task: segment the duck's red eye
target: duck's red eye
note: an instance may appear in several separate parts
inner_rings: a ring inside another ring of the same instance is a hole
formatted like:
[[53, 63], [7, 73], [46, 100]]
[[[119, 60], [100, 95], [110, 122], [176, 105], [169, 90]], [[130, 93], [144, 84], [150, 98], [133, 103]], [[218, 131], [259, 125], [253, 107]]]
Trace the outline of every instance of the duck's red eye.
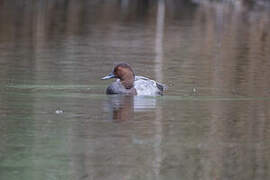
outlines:
[[118, 67], [114, 69], [114, 74], [116, 77], [120, 77], [119, 76], [120, 69]]
[[114, 70], [114, 74], [117, 75], [118, 68], [115, 68]]

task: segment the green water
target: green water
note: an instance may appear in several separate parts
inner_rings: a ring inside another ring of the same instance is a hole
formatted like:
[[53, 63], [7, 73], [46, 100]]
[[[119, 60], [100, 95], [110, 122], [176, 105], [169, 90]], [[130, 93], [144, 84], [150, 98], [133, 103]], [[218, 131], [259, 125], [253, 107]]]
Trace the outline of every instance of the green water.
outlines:
[[[22, 2], [5, 0], [0, 3], [0, 180], [72, 180], [76, 179], [111, 180], [125, 179], [129, 180], [150, 179], [160, 180], [199, 179], [262, 180], [269, 179], [270, 155], [270, 86], [269, 82], [270, 54], [270, 12], [268, 8], [259, 4], [205, 2], [201, 4], [189, 1], [108, 1], [43, 1], [38, 2], [26, 1]], [[166, 84], [169, 88], [162, 97], [152, 97], [107, 96], [104, 92], [111, 80], [103, 81], [99, 79], [111, 71], [114, 64], [119, 62], [128, 62], [134, 69], [136, 74], [146, 76]]]

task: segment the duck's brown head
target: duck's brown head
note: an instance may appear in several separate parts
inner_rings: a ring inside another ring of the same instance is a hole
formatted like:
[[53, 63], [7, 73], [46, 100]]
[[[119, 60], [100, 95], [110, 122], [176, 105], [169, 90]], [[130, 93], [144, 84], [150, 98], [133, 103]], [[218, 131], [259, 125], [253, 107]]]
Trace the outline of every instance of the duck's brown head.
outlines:
[[118, 78], [122, 84], [126, 89], [130, 89], [134, 87], [135, 74], [131, 67], [127, 64], [125, 63], [121, 63], [116, 65], [111, 73], [101, 79], [103, 79]]

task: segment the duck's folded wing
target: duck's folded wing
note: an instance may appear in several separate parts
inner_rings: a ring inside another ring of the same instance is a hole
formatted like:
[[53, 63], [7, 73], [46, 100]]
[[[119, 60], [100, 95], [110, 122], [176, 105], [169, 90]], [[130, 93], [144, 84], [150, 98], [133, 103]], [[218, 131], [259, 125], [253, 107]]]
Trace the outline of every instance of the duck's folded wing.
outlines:
[[142, 76], [135, 76], [135, 81], [139, 80], [143, 80], [150, 81], [154, 84], [155, 84], [157, 88], [161, 91], [164, 91], [168, 89], [167, 85], [160, 83], [146, 77]]

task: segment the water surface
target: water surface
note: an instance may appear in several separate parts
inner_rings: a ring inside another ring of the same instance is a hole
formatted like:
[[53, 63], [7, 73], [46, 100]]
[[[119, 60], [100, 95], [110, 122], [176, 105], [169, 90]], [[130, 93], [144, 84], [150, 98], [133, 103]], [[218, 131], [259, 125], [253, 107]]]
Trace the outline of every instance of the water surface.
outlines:
[[[232, 3], [177, 1], [170, 0], [164, 1], [127, 1], [71, 1], [67, 0], [49, 1], [13, 1], [1, 0], [0, 6], [0, 179], [45, 179], [97, 179], [104, 180], [135, 179], [201, 179], [260, 180], [269, 179], [270, 155], [270, 115], [269, 111], [270, 105], [270, 60], [270, 15], [269, 6], [260, 1], [256, 4]], [[167, 84], [168, 88], [163, 97], [140, 97], [108, 96], [104, 94], [106, 86], [112, 81], [101, 81], [100, 78], [110, 72], [114, 64], [120, 62], [128, 62], [138, 75], [143, 75]]]

